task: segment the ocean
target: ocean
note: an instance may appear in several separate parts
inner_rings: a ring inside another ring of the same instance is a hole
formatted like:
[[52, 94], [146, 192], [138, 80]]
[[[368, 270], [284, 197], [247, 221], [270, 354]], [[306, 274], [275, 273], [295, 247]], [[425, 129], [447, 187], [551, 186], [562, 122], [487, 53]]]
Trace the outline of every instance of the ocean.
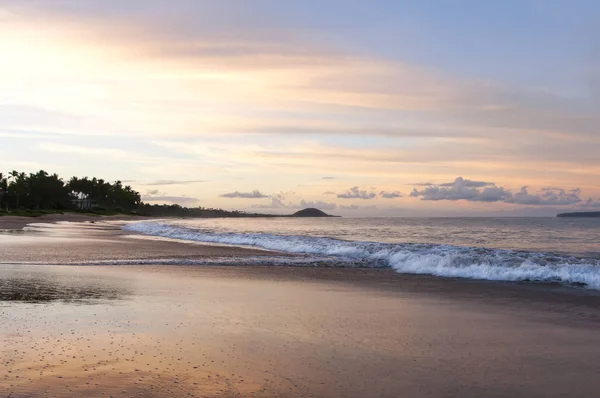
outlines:
[[[124, 230], [143, 234], [149, 237], [259, 248], [274, 251], [272, 256], [212, 259], [212, 263], [235, 265], [241, 262], [246, 264], [345, 267], [389, 267], [401, 273], [426, 274], [440, 276], [505, 281], [551, 282], [600, 290], [600, 219], [530, 218], [238, 218], [218, 219], [187, 219], [144, 221], [126, 224]], [[199, 265], [211, 263], [207, 260], [198, 261]], [[167, 261], [175, 263], [181, 260]]]

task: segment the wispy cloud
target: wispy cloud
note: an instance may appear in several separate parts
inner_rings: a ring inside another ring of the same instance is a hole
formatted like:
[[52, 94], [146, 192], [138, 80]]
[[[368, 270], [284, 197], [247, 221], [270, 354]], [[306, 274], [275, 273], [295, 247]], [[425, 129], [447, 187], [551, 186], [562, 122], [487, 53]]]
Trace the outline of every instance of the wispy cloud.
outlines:
[[403, 195], [401, 192], [397, 191], [381, 191], [379, 194], [380, 197], [387, 199], [394, 199], [403, 197]]
[[530, 193], [527, 187], [522, 187], [521, 190], [505, 200], [506, 203], [513, 203], [527, 205], [542, 205], [559, 206], [570, 205], [582, 202], [580, 189], [566, 190], [559, 188], [544, 188], [538, 193]]
[[455, 181], [451, 182], [438, 184], [438, 186], [443, 187], [454, 187], [458, 185], [469, 188], [478, 188], [496, 185], [493, 183], [481, 181], [475, 181], [467, 179], [463, 179], [462, 177], [458, 177]]
[[178, 185], [184, 185], [197, 183], [201, 183], [206, 182], [203, 180], [157, 180], [155, 181], [142, 183], [145, 185], [150, 186], [159, 186]]
[[338, 207], [336, 203], [321, 201], [320, 200], [314, 201], [309, 201], [301, 200], [299, 204], [292, 207], [294, 207], [302, 209], [307, 208], [317, 208], [321, 210], [334, 210]]
[[361, 189], [357, 186], [355, 186], [337, 195], [338, 198], [345, 199], [359, 199], [366, 200], [373, 199], [377, 197], [377, 193], [365, 189]]
[[345, 206], [347, 205], [340, 205], [340, 210], [348, 210], [352, 211], [365, 210], [373, 210], [377, 208], [375, 205], [367, 206], [363, 206], [352, 204], [352, 205]]
[[600, 198], [596, 199], [590, 198], [589, 197], [581, 207], [583, 208], [587, 208], [596, 209], [596, 208], [600, 209]]
[[153, 189], [147, 191], [142, 197], [142, 201], [154, 203], [159, 204], [165, 203], [170, 204], [177, 204], [184, 205], [188, 206], [193, 205], [199, 202], [199, 198], [190, 197], [182, 195], [183, 196], [177, 196], [169, 195], [165, 192], [163, 192], [158, 189]]
[[200, 202], [198, 198], [183, 196], [166, 196], [143, 196], [142, 199], [144, 202], [163, 203], [171, 203], [189, 206]]
[[265, 198], [269, 198], [270, 196], [262, 193], [258, 190], [254, 190], [250, 192], [244, 192], [236, 191], [223, 194], [220, 195], [220, 197], [227, 198], [235, 198], [250, 199]]
[[251, 208], [260, 209], [296, 209], [313, 208], [317, 208], [321, 210], [334, 210], [338, 207], [336, 203], [328, 202], [318, 200], [314, 201], [301, 199], [298, 203], [289, 202], [285, 203], [282, 199], [273, 197], [270, 204], [256, 204], [251, 206]]

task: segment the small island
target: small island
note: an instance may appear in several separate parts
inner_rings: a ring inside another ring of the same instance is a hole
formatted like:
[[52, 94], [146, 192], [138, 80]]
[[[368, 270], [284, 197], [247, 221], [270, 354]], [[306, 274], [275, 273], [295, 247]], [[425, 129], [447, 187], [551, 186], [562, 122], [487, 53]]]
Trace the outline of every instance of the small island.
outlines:
[[293, 214], [292, 217], [339, 217], [337, 216], [330, 215], [318, 209], [314, 208], [308, 208], [301, 210]]
[[564, 218], [569, 218], [567, 217], [576, 218], [582, 218], [586, 217], [590, 218], [600, 218], [600, 211], [596, 211], [598, 212], [580, 212], [562, 213], [557, 215], [557, 217]]

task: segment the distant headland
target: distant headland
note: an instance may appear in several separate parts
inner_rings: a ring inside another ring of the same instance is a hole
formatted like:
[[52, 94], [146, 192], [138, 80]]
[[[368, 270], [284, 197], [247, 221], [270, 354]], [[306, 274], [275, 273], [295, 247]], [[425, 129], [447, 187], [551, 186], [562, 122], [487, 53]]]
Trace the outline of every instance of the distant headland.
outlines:
[[557, 215], [557, 217], [564, 218], [570, 217], [575, 218], [582, 218], [587, 217], [600, 218], [600, 211], [596, 211], [598, 212], [580, 212], [562, 213]]
[[318, 209], [314, 208], [307, 208], [302, 210], [301, 210], [293, 214], [292, 217], [340, 217], [327, 214], [324, 212]]

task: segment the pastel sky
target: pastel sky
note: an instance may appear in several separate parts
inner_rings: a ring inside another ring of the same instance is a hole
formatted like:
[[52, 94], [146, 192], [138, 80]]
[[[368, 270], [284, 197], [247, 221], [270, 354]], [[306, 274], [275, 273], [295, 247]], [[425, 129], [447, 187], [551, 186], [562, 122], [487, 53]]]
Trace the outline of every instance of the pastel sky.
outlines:
[[144, 201], [279, 213], [310, 206], [346, 216], [551, 215], [564, 211], [600, 208], [600, 2], [593, 0], [419, 0], [303, 0], [0, 0], [0, 171], [34, 171], [42, 169], [68, 177], [74, 175], [126, 181], [143, 194]]

